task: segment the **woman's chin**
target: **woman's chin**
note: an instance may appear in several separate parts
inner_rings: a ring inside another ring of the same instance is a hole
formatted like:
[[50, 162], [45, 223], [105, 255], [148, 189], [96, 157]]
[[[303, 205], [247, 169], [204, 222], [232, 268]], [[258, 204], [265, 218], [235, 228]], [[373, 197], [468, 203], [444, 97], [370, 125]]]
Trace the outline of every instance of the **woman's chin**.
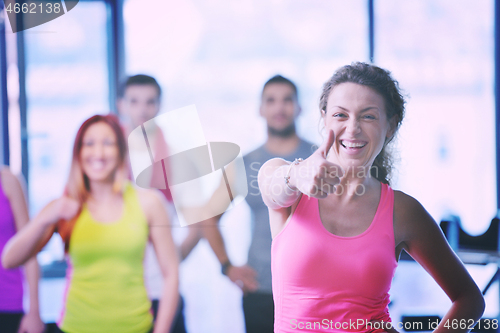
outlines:
[[340, 162], [340, 166], [343, 168], [344, 172], [348, 172], [351, 177], [365, 177], [368, 172], [369, 168], [367, 167], [371, 164], [365, 159], [343, 158], [341, 164]]
[[91, 173], [86, 173], [87, 177], [88, 178], [90, 182], [111, 182], [112, 178], [113, 178], [111, 172], [93, 172]]

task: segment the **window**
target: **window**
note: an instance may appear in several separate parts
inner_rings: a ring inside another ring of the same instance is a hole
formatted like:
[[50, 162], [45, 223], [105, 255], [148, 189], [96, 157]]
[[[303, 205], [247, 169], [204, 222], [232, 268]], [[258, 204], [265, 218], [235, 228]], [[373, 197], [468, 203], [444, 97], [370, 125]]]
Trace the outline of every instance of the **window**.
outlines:
[[397, 187], [417, 198], [438, 222], [447, 214], [459, 215], [466, 231], [477, 235], [485, 231], [496, 214], [495, 135], [493, 32], [494, 22], [494, 1], [461, 2], [454, 7], [444, 0], [409, 1], [377, 0], [375, 8], [375, 59], [377, 64], [391, 70], [403, 89], [409, 93], [406, 118], [402, 127], [399, 140], [400, 161], [398, 167]]
[[75, 9], [56, 19], [40, 26], [25, 31], [27, 114], [28, 123], [29, 179], [30, 208], [32, 216], [51, 200], [62, 195], [66, 183], [72, 156], [72, 145], [78, 128], [85, 119], [96, 113], [108, 113], [108, 79], [107, 58], [106, 7], [103, 2], [84, 2], [79, 3]]
[[[417, 198], [438, 223], [447, 215], [453, 214], [460, 217], [464, 229], [472, 234], [481, 234], [489, 227], [491, 220], [496, 214], [496, 201], [494, 77], [494, 1], [486, 0], [472, 2], [460, 1], [453, 5], [443, 0], [402, 1], [388, 0], [376, 0], [375, 5], [375, 63], [391, 70], [403, 89], [409, 94], [406, 115], [397, 142], [395, 187]], [[443, 315], [451, 302], [437, 284], [420, 266], [400, 262], [392, 288], [393, 302], [391, 314], [396, 322], [401, 315]], [[483, 266], [467, 265], [468, 270], [477, 283], [480, 289], [484, 288], [497, 269], [495, 264]], [[487, 318], [496, 317], [498, 313], [498, 291], [490, 290], [486, 295], [487, 308], [485, 314]]]

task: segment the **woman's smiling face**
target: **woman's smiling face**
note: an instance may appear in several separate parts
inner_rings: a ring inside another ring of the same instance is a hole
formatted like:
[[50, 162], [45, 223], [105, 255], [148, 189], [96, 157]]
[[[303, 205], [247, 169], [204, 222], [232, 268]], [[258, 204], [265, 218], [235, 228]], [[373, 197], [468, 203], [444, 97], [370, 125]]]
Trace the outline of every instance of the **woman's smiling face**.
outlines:
[[119, 150], [117, 146], [117, 141], [116, 136], [111, 127], [107, 124], [103, 122], [99, 122], [90, 126], [86, 131], [83, 137], [82, 147], [80, 153], [80, 160], [83, 171], [91, 181], [103, 181], [107, 180], [111, 181], [119, 163]]
[[326, 112], [322, 112], [326, 131], [333, 130], [336, 138], [328, 158], [338, 162], [346, 170], [353, 167], [367, 167], [372, 165], [375, 158], [383, 148], [386, 139], [391, 137], [393, 131], [388, 120], [383, 97], [371, 88], [356, 83], [346, 82], [335, 86], [328, 97], [327, 102]]

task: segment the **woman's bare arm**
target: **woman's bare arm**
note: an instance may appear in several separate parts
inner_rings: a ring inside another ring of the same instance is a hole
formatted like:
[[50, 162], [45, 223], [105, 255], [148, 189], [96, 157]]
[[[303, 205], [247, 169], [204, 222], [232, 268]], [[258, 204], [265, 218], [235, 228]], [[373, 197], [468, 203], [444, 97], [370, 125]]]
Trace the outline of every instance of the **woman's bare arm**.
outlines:
[[275, 158], [268, 161], [260, 168], [258, 176], [258, 181], [263, 200], [269, 209], [278, 210], [276, 209], [292, 206], [297, 200], [301, 193], [317, 198], [325, 198], [329, 194], [335, 192], [335, 185], [340, 184], [340, 179], [343, 175], [343, 171], [341, 167], [327, 160], [328, 153], [335, 140], [334, 131], [330, 131], [327, 138], [313, 154], [301, 162], [296, 163], [292, 163], [279, 158]]
[[[399, 191], [395, 191], [395, 221], [396, 239], [403, 244], [405, 249], [435, 280], [451, 300], [452, 306], [442, 320], [435, 332], [469, 332], [474, 323], [483, 315], [485, 304], [482, 294], [461, 261], [450, 247], [441, 230], [435, 221], [417, 200]], [[466, 329], [460, 326], [452, 328], [453, 319], [457, 324], [466, 323]], [[449, 327], [445, 327], [448, 323]]]
[[6, 243], [2, 256], [2, 263], [5, 268], [13, 268], [22, 265], [36, 254], [48, 241], [54, 232], [56, 223], [60, 220], [70, 220], [76, 216], [80, 208], [80, 204], [76, 201], [67, 197], [62, 197], [51, 202], [41, 210], [41, 212], [24, 227], [13, 237]]
[[[287, 220], [297, 203], [301, 193], [318, 198], [324, 198], [335, 191], [335, 185], [339, 184], [340, 179], [343, 175], [343, 171], [341, 167], [327, 160], [328, 153], [335, 140], [334, 131], [330, 131], [327, 138], [322, 144], [312, 155], [302, 162], [296, 163], [286, 161], [280, 158], [275, 158], [268, 161], [260, 168], [258, 176], [258, 182], [260, 191], [264, 202], [269, 210], [271, 233], [273, 238], [282, 230]], [[288, 178], [288, 185], [285, 179]]]
[[150, 234], [150, 238], [154, 247], [159, 266], [163, 275], [163, 288], [158, 310], [154, 331], [156, 333], [165, 332], [169, 332], [172, 325], [177, 308], [179, 299], [178, 286], [178, 269], [179, 257], [171, 233], [171, 227], [168, 215], [161, 200], [165, 200], [155, 191], [147, 190], [139, 190], [139, 197], [142, 206], [148, 220]]
[[[285, 182], [285, 177], [290, 166], [290, 162], [280, 158], [274, 158], [264, 163], [260, 169], [258, 175], [259, 188], [264, 202], [269, 209], [278, 210], [282, 208], [290, 207], [298, 198], [300, 194], [299, 190], [293, 190], [288, 187]], [[293, 180], [295, 177], [291, 177]]]

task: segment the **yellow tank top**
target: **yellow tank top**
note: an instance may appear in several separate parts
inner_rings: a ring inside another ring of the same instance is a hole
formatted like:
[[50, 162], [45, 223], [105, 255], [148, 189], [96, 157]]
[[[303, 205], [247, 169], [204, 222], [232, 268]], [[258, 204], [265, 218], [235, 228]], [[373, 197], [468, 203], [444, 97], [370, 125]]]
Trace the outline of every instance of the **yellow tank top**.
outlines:
[[82, 212], [75, 223], [70, 239], [69, 248], [70, 264], [67, 275], [67, 285], [64, 308], [57, 326], [67, 333], [99, 333], [106, 332], [137, 333], [148, 332], [152, 326], [151, 305], [147, 295], [143, 277], [143, 260], [148, 237], [148, 227], [146, 218], [139, 203], [136, 192], [130, 183], [127, 183], [124, 193], [124, 207], [122, 216], [118, 221], [110, 223], [102, 223], [93, 219], [85, 204], [82, 208]]

